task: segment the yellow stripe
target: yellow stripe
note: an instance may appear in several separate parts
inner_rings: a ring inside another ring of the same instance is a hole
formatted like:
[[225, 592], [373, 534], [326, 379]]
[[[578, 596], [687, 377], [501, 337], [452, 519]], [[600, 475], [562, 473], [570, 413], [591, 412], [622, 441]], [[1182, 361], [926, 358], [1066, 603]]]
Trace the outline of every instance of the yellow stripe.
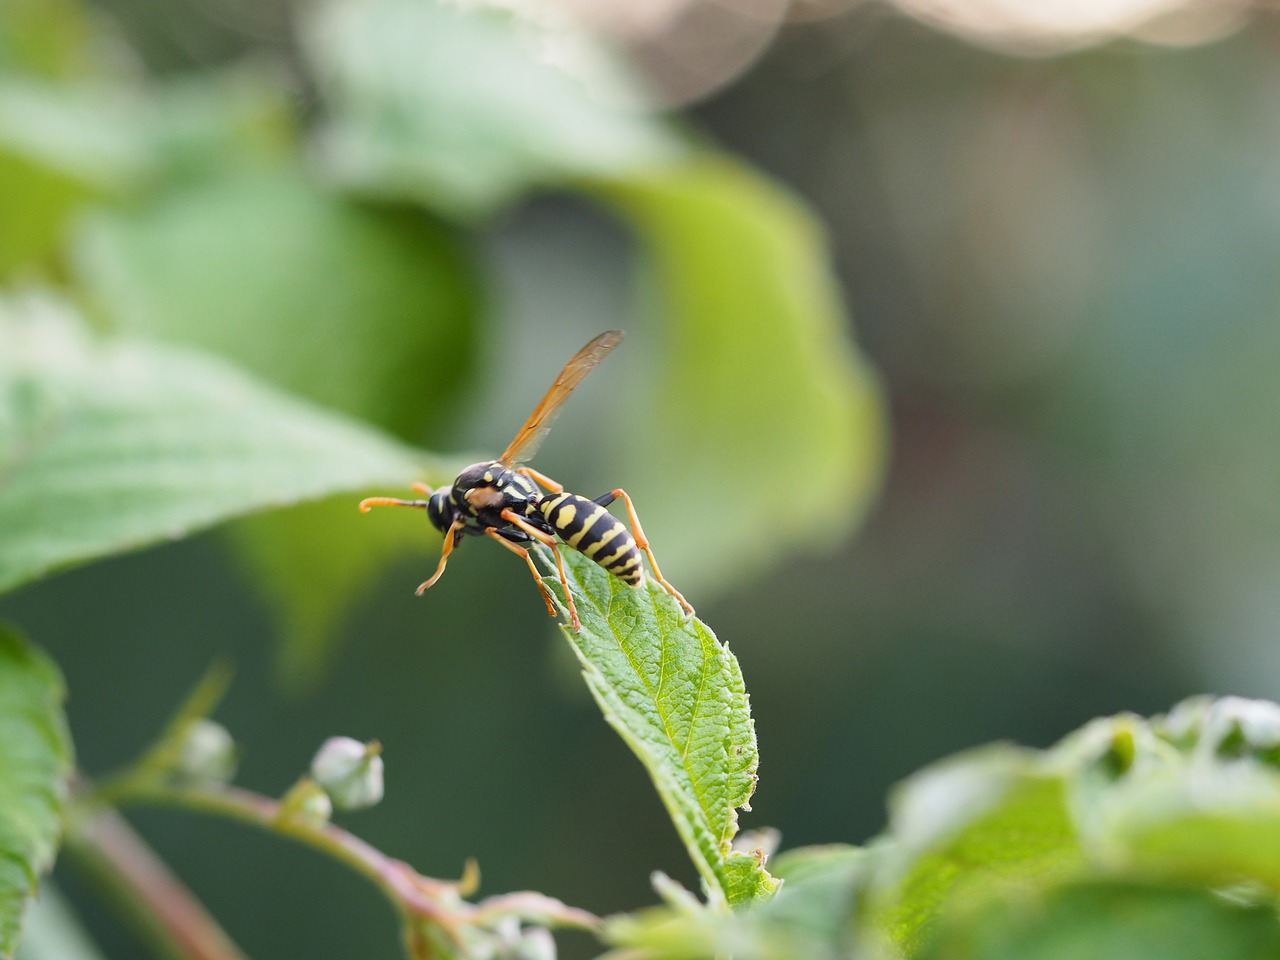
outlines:
[[546, 519], [550, 522], [552, 512], [568, 498], [569, 494], [565, 493], [557, 496], [548, 500], [543, 500], [539, 503], [539, 507]]
[[576, 548], [598, 518], [603, 514], [607, 512], [603, 507], [596, 506], [590, 515], [586, 517], [580, 530], [564, 541], [569, 545]]
[[618, 576], [625, 576], [627, 571], [632, 569], [640, 564], [640, 558], [637, 552], [627, 562], [616, 568], [609, 571]]
[[[583, 554], [588, 558], [592, 558], [606, 545], [625, 530], [621, 523], [615, 523], [609, 530], [593, 543], [589, 545], [582, 550]], [[576, 541], [581, 538], [581, 534], [570, 541], [570, 545], [577, 546]]]
[[630, 550], [633, 549], [631, 544], [627, 543], [614, 553], [608, 557], [596, 560], [597, 563], [607, 568], [610, 564], [616, 561]]
[[577, 511], [575, 504], [570, 504], [561, 508], [558, 513], [554, 524], [557, 528], [562, 529], [568, 526], [575, 518]]

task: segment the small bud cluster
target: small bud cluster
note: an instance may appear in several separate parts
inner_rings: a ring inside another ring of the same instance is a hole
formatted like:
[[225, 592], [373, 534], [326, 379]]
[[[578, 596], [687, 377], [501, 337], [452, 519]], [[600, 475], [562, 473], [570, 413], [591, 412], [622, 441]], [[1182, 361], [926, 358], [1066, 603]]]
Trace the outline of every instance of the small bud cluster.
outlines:
[[381, 800], [384, 792], [381, 747], [377, 740], [366, 744], [348, 737], [331, 737], [321, 747], [311, 763], [311, 777], [326, 793], [336, 808], [344, 810], [354, 810], [374, 805]]

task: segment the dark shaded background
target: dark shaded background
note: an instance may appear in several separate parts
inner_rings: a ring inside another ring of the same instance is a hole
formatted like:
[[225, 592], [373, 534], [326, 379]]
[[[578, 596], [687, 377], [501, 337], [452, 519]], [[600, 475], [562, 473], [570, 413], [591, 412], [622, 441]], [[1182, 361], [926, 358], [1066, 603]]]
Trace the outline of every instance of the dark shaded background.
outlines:
[[[1042, 60], [986, 51], [877, 7], [859, 7], [833, 19], [786, 28], [750, 72], [692, 109], [699, 128], [802, 193], [826, 223], [860, 343], [881, 372], [893, 413], [893, 453], [884, 493], [863, 531], [836, 554], [788, 561], [772, 575], [695, 603], [740, 659], [752, 698], [762, 756], [758, 791], [743, 826], [777, 825], [787, 845], [869, 839], [883, 824], [885, 796], [895, 781], [946, 753], [1002, 737], [1044, 746], [1098, 713], [1159, 711], [1194, 691], [1280, 697], [1277, 471], [1280, 459], [1280, 62], [1275, 19], [1261, 17], [1228, 38], [1181, 50], [1126, 41]], [[531, 887], [602, 914], [651, 902], [650, 870], [695, 879], [640, 766], [597, 714], [519, 565], [475, 549], [425, 602], [412, 597], [422, 564], [400, 566], [355, 610], [329, 681], [303, 699], [282, 694], [273, 680], [270, 620], [213, 535], [72, 572], [3, 600], [0, 612], [50, 649], [68, 674], [71, 721], [85, 769], [99, 773], [132, 757], [213, 657], [233, 656], [239, 676], [219, 715], [245, 747], [240, 782], [272, 794], [286, 788], [329, 734], [381, 738], [389, 770], [384, 804], [342, 822], [428, 875], [457, 876], [467, 856], [480, 860], [486, 893]], [[396, 931], [376, 893], [347, 872], [285, 842], [183, 814], [152, 812], [133, 818], [253, 957], [396, 956]], [[549, 328], [599, 329], [601, 311], [625, 311], [631, 291], [621, 231], [578, 204], [550, 197], [514, 210], [488, 230], [485, 258], [498, 281], [492, 330], [535, 349]], [[288, 52], [287, 16], [279, 6], [112, 0], [107, 4], [160, 72], [217, 63], [264, 45]], [[495, 348], [470, 410], [429, 443], [498, 449], [546, 376], [518, 371], [516, 352]], [[568, 412], [538, 466], [553, 476], [582, 475], [591, 411]], [[97, 907], [76, 897], [109, 956], [132, 957], [136, 946]], [[574, 265], [582, 285], [567, 290], [543, 265], [548, 256]], [[784, 524], [762, 489], [760, 514], [725, 523]], [[559, 341], [526, 366], [554, 369]], [[77, 895], [77, 878], [63, 868], [58, 878]]]

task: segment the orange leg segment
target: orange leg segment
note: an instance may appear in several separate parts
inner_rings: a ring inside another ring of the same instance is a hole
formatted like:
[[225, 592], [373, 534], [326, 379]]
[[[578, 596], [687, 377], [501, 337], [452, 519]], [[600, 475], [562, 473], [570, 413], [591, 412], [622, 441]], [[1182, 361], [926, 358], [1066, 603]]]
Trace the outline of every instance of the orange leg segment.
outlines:
[[694, 615], [694, 609], [677, 589], [664, 578], [657, 563], [656, 559], [650, 547], [631, 499], [624, 489], [618, 488], [611, 491], [611, 495], [624, 501], [635, 540], [637, 545], [646, 555], [652, 568], [655, 578], [662, 587], [677, 600], [689, 616]]
[[561, 553], [558, 548], [555, 538], [532, 526], [523, 518], [510, 509], [504, 509], [501, 514], [503, 518], [550, 548], [556, 561], [559, 577], [565, 592], [566, 602], [574, 631], [579, 632], [581, 628], [572, 592], [568, 583]]
[[436, 571], [431, 578], [419, 585], [415, 592], [419, 596], [438, 581], [445, 569], [447, 560], [453, 549], [457, 533], [463, 526], [463, 520], [455, 520], [444, 536], [442, 554]]
[[553, 494], [558, 494], [564, 491], [563, 485], [527, 466], [521, 466], [517, 468], [517, 472], [534, 481], [534, 482]]

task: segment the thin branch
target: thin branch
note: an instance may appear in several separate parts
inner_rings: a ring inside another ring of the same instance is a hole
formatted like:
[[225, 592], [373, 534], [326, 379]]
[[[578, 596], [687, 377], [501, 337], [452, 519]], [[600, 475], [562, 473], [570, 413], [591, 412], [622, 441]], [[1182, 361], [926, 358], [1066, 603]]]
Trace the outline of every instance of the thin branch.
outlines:
[[145, 935], [170, 955], [185, 960], [247, 960], [246, 956], [192, 894], [123, 818], [113, 810], [104, 808], [93, 815], [77, 821], [68, 836], [69, 849], [123, 904]]

